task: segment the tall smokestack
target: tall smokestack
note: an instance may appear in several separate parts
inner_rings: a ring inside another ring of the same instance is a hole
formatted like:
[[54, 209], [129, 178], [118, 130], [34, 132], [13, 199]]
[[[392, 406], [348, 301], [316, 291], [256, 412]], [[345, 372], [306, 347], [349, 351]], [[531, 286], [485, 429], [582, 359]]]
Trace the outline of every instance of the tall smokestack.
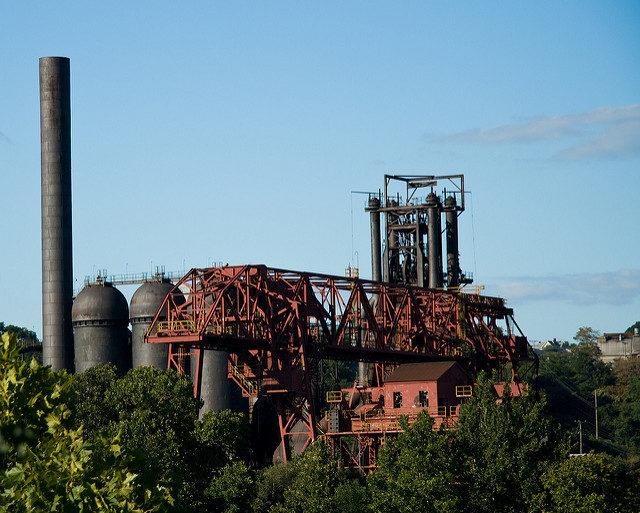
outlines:
[[41, 140], [41, 220], [42, 242], [42, 291], [43, 313], [43, 364], [51, 366], [53, 370], [66, 369], [72, 372], [74, 364], [71, 313], [73, 293], [72, 261], [71, 156], [70, 75], [70, 63], [67, 57], [44, 57], [39, 60]]

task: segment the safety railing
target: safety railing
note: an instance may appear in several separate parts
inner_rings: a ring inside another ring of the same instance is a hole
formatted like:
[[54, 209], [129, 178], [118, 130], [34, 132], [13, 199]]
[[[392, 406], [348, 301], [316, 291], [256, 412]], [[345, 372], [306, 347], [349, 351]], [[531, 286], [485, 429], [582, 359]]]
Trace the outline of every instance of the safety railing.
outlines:
[[194, 320], [178, 320], [174, 321], [161, 321], [157, 323], [156, 328], [156, 333], [183, 332], [192, 332], [196, 330], [196, 326]]
[[369, 420], [367, 421], [363, 420], [352, 426], [353, 431], [359, 432], [362, 431], [376, 432], [397, 431], [400, 429], [399, 422], [396, 420]]
[[474, 286], [469, 286], [461, 287], [458, 291], [461, 293], [467, 294], [480, 295], [485, 288], [485, 286], [483, 285], [472, 285]]
[[258, 387], [256, 383], [249, 380], [240, 369], [239, 367], [231, 364], [229, 366], [232, 375], [249, 395], [255, 395], [258, 391]]
[[480, 295], [485, 288], [485, 285], [472, 285], [474, 286], [450, 287], [451, 288], [444, 287], [435, 289], [444, 292], [454, 292], [471, 295]]

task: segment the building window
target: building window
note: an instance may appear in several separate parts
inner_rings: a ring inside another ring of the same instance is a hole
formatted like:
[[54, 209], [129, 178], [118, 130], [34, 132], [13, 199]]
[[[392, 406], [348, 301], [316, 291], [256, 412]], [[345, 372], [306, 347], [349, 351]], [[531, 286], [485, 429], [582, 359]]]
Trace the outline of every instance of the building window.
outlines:
[[425, 408], [429, 406], [428, 401], [428, 391], [419, 391], [419, 399], [418, 397], [419, 406]]
[[401, 408], [402, 406], [402, 393], [400, 392], [394, 392], [393, 395], [393, 407], [396, 408]]
[[468, 397], [472, 396], [472, 386], [470, 385], [462, 385], [460, 386], [456, 386], [456, 397]]

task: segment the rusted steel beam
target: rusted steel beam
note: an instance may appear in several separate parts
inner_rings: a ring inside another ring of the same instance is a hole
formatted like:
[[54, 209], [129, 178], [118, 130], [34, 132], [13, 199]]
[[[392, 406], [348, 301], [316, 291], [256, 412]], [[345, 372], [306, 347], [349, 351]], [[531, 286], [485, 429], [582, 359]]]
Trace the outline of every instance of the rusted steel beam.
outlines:
[[[457, 360], [470, 371], [491, 370], [510, 363], [513, 379], [518, 382], [520, 366], [526, 372], [536, 372], [537, 358], [501, 298], [377, 282], [355, 278], [269, 268], [261, 264], [190, 270], [176, 285], [165, 299], [146, 336], [147, 343], [169, 343], [169, 365], [182, 372], [181, 356], [187, 348], [196, 357], [205, 349], [229, 351], [230, 376], [243, 388], [245, 395], [267, 394], [277, 398], [280, 410], [279, 420], [286, 460], [290, 437], [306, 435], [305, 447], [317, 438], [315, 398], [312, 384], [320, 359], [338, 359], [376, 363], [376, 383], [384, 380], [384, 366], [413, 361]], [[200, 374], [196, 373], [194, 392], [198, 396], [200, 389]], [[294, 433], [292, 422], [298, 424]], [[507, 322], [503, 329], [498, 324]]]

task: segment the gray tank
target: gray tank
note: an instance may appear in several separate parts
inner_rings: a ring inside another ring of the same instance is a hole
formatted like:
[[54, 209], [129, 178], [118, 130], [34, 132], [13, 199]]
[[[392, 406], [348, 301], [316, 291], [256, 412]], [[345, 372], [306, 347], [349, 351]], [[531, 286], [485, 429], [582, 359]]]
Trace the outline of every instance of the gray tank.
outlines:
[[[201, 399], [203, 404], [199, 412], [200, 418], [205, 412], [227, 410], [248, 413], [249, 409], [247, 399], [242, 397], [241, 389], [228, 376], [228, 352], [208, 349], [202, 351], [201, 388]], [[197, 356], [192, 355], [188, 364], [192, 381], [194, 383], [197, 367]], [[213, 298], [210, 294], [204, 297], [205, 303], [212, 304]]]
[[173, 285], [169, 282], [162, 281], [146, 282], [138, 288], [131, 299], [130, 308], [130, 320], [132, 327], [132, 367], [151, 366], [162, 370], [167, 369], [168, 355], [168, 344], [144, 344], [144, 337], [167, 294], [173, 289]]
[[126, 299], [123, 294], [109, 283], [103, 283], [87, 284], [74, 300], [72, 310], [72, 319], [74, 335], [75, 369], [78, 374], [91, 367], [106, 363], [114, 363], [119, 373], [125, 373], [131, 367], [131, 353], [129, 345], [130, 333], [127, 327], [129, 320], [129, 313]]
[[[201, 399], [204, 403], [199, 412], [200, 417], [208, 411], [216, 411], [229, 410], [248, 413], [248, 401], [243, 397], [240, 389], [233, 381], [228, 378], [228, 352], [212, 350], [203, 350], [201, 389]], [[192, 355], [190, 363], [192, 380], [196, 373], [197, 358]]]

